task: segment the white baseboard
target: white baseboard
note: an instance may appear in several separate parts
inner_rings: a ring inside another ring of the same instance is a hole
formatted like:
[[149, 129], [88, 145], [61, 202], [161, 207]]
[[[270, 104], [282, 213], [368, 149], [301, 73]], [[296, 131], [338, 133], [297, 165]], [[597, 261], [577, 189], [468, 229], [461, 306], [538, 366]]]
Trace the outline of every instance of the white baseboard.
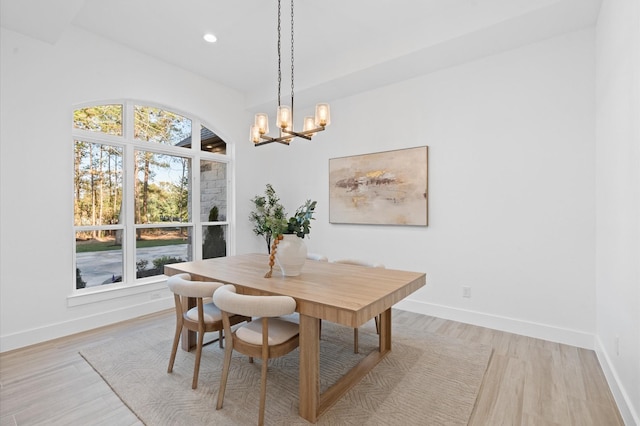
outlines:
[[640, 425], [640, 415], [634, 408], [631, 400], [624, 387], [622, 386], [615, 368], [600, 338], [596, 335], [596, 340], [595, 351], [600, 364], [615, 400], [625, 425]]
[[512, 333], [593, 350], [595, 336], [589, 333], [516, 319], [434, 304], [409, 299], [405, 299], [395, 305], [394, 308], [464, 323]]
[[88, 316], [81, 318], [74, 318], [71, 320], [57, 323], [0, 337], [0, 352], [4, 352], [24, 347], [54, 339], [94, 329], [100, 327], [131, 319], [175, 307], [173, 297], [164, 297], [143, 303], [119, 309]]

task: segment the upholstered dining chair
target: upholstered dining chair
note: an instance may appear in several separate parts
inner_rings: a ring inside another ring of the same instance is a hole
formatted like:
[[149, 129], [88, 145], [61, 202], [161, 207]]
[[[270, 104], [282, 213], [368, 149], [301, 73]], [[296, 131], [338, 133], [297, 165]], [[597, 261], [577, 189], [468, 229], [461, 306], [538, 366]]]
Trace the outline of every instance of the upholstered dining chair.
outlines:
[[[197, 333], [196, 355], [192, 383], [193, 390], [197, 388], [200, 363], [205, 332], [218, 331], [219, 346], [223, 348], [223, 330], [222, 315], [219, 309], [211, 302], [205, 303], [205, 299], [213, 297], [214, 291], [225, 284], [216, 282], [192, 281], [189, 273], [183, 273], [169, 277], [167, 281], [168, 287], [174, 294], [176, 313], [176, 329], [167, 372], [172, 372], [182, 331], [186, 329]], [[237, 315], [229, 318], [230, 324], [236, 324], [245, 321], [250, 321], [250, 318]], [[195, 299], [197, 305], [190, 309], [186, 309], [189, 298]]]
[[[374, 268], [385, 268], [384, 264], [380, 263], [367, 261], [358, 259], [350, 259], [346, 258], [344, 259], [339, 259], [332, 261], [335, 263], [347, 264], [363, 266]], [[359, 329], [354, 327], [354, 353], [359, 353], [359, 345], [358, 341], [359, 337]], [[378, 316], [374, 317], [376, 329], [376, 332], [379, 333], [379, 323]]]
[[307, 259], [311, 260], [327, 262], [328, 260], [327, 256], [317, 253], [308, 253], [307, 255]]
[[[269, 359], [285, 355], [299, 346], [299, 328], [298, 324], [284, 320], [279, 316], [292, 314], [296, 307], [296, 300], [288, 296], [257, 296], [237, 294], [234, 285], [226, 285], [217, 289], [213, 296], [213, 301], [221, 310], [225, 333], [227, 340], [222, 374], [216, 409], [222, 409], [233, 350], [249, 356], [249, 361], [253, 362], [254, 357], [262, 359], [261, 374], [261, 389], [259, 405], [259, 425], [264, 425], [264, 414], [266, 399], [266, 384], [268, 363]], [[248, 323], [241, 326], [231, 331], [231, 319], [233, 314], [251, 317], [259, 317]]]

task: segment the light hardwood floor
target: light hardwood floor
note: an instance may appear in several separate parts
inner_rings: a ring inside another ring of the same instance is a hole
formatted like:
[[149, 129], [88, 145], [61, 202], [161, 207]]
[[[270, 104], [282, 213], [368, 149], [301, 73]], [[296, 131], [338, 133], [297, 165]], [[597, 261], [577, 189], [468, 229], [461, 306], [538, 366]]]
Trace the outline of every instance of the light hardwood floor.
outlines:
[[[469, 425], [566, 425], [595, 426], [624, 425], [596, 357], [593, 351], [416, 314], [394, 310], [393, 315], [394, 327], [418, 327], [434, 333], [492, 346], [494, 351], [474, 410]], [[142, 425], [100, 377], [78, 354], [79, 349], [99, 344], [142, 330], [161, 321], [174, 321], [174, 311], [166, 311], [148, 316], [18, 350], [0, 354], [0, 425]], [[361, 328], [373, 331], [373, 320]]]

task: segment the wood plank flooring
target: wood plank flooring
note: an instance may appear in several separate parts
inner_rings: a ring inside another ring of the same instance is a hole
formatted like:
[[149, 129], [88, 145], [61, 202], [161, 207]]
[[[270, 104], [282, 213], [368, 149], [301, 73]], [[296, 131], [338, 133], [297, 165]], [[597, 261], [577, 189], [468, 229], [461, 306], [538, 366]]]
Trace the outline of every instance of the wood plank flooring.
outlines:
[[[546, 425], [615, 426], [623, 423], [594, 352], [588, 350], [398, 310], [393, 310], [394, 327], [416, 327], [438, 334], [492, 346], [494, 351], [469, 425], [512, 425], [533, 426]], [[10, 352], [0, 354], [0, 426], [19, 425], [138, 425], [142, 424], [92, 368], [77, 354], [80, 349], [110, 341], [145, 329], [163, 321], [174, 322], [174, 313], [170, 310]], [[371, 320], [362, 328], [374, 331], [374, 324]]]

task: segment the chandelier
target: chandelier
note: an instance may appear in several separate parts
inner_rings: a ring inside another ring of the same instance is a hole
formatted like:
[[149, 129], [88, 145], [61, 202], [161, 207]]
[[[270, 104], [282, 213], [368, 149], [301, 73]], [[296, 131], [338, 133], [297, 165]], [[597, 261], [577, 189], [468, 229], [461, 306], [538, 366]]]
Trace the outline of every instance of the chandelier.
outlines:
[[294, 0], [290, 0], [291, 10], [291, 106], [281, 104], [281, 85], [282, 81], [281, 62], [281, 0], [278, 0], [278, 15], [277, 28], [278, 40], [277, 44], [278, 54], [278, 83], [277, 90], [278, 100], [276, 118], [276, 125], [279, 131], [279, 137], [272, 137], [267, 135], [269, 131], [268, 116], [265, 112], [256, 114], [254, 123], [251, 127], [250, 134], [251, 141], [257, 146], [268, 144], [273, 142], [277, 142], [288, 145], [294, 137], [298, 137], [310, 140], [317, 132], [322, 131], [330, 124], [330, 109], [328, 103], [320, 103], [315, 106], [315, 117], [309, 116], [304, 117], [302, 131], [298, 132], [294, 131], [293, 122], [294, 114], [293, 106], [294, 108]]

